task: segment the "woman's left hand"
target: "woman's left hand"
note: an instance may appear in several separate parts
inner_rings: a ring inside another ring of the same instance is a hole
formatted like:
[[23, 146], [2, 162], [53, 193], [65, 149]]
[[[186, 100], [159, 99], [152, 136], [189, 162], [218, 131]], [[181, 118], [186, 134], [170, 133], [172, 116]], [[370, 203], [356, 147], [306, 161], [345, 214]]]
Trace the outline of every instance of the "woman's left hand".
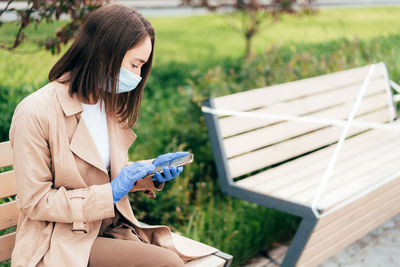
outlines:
[[183, 166], [178, 167], [174, 166], [170, 167], [172, 168], [164, 167], [163, 168], [163, 173], [161, 174], [158, 172], [157, 171], [153, 177], [153, 181], [164, 182], [171, 180], [177, 177], [183, 170]]

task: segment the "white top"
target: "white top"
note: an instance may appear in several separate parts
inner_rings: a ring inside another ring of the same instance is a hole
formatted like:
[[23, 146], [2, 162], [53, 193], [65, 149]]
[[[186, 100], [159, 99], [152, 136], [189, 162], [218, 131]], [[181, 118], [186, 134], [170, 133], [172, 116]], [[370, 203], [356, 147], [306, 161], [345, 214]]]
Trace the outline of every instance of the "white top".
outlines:
[[109, 141], [107, 121], [105, 110], [104, 99], [103, 102], [103, 107], [100, 111], [100, 100], [95, 104], [87, 104], [81, 103], [83, 110], [81, 117], [84, 121], [87, 126], [102, 159], [106, 168], [109, 170], [110, 162], [110, 154]]

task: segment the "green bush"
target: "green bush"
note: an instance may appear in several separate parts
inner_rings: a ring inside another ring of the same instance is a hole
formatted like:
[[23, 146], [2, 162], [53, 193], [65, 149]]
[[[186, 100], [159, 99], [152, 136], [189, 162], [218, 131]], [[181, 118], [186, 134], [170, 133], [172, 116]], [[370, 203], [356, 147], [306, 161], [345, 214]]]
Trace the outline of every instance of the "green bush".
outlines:
[[30, 86], [23, 86], [15, 88], [9, 88], [0, 84], [0, 142], [7, 141], [9, 138], [9, 128], [11, 123], [11, 119], [14, 112], [15, 108], [20, 101], [26, 96], [35, 90]]

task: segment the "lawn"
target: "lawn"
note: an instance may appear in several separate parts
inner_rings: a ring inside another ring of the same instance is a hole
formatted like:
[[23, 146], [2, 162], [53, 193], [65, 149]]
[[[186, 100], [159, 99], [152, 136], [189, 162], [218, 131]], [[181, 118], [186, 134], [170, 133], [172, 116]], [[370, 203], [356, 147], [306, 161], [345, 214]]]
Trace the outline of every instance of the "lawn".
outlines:
[[[254, 51], [263, 53], [270, 45], [298, 45], [306, 43], [319, 43], [342, 38], [356, 38], [367, 40], [377, 36], [385, 36], [396, 33], [400, 33], [400, 7], [387, 7], [383, 8], [349, 9], [325, 10], [320, 10], [320, 14], [313, 16], [284, 16], [281, 21], [275, 24], [267, 24], [262, 33], [256, 36], [254, 40]], [[241, 19], [230, 15], [219, 16], [215, 14], [206, 16], [171, 18], [155, 18], [151, 19], [158, 35], [159, 44], [157, 53], [159, 58], [167, 61], [171, 59], [182, 61], [186, 61], [195, 59], [206, 60], [211, 57], [216, 58], [239, 55], [243, 53], [244, 47], [244, 40], [238, 32], [229, 25]]]
[[[296, 46], [307, 43], [319, 43], [344, 38], [368, 40], [377, 36], [386, 36], [392, 34], [400, 33], [400, 7], [386, 7], [380, 8], [321, 10], [317, 16], [296, 17], [292, 16], [284, 16], [280, 22], [272, 25], [268, 24], [264, 31], [254, 39], [254, 52], [263, 52], [273, 45], [290, 45], [293, 50]], [[207, 64], [224, 57], [242, 55], [244, 48], [244, 41], [241, 35], [229, 25], [234, 21], [231, 15], [210, 15], [200, 16], [161, 18], [149, 18], [155, 28], [157, 36], [155, 67], [160, 62], [185, 62]], [[0, 84], [8, 86], [26, 84], [36, 88], [46, 82], [47, 73], [60, 55], [52, 55], [45, 51], [38, 51], [28, 43], [19, 48], [18, 52], [0, 51]], [[53, 24], [43, 24], [36, 28], [32, 25], [27, 31], [28, 39], [32, 40], [52, 34], [63, 22], [57, 22]], [[4, 24], [0, 29], [0, 42], [11, 41], [16, 28], [15, 23]]]

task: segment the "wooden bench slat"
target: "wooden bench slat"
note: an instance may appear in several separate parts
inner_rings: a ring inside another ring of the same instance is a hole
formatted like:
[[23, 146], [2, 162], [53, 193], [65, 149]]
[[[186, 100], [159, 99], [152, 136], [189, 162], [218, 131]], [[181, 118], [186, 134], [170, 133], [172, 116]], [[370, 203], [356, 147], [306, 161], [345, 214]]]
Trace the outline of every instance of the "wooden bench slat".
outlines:
[[20, 211], [16, 205], [16, 201], [12, 201], [12, 202], [5, 203], [0, 205], [0, 230], [6, 229], [10, 227], [15, 226], [17, 225], [19, 213]]
[[[323, 209], [327, 210], [347, 199], [354, 195], [357, 192], [362, 192], [368, 189], [377, 184], [384, 179], [389, 177], [399, 171], [400, 161], [399, 159], [400, 155], [398, 152], [396, 157], [386, 158], [386, 162], [383, 161], [384, 154], [367, 164], [368, 168], [363, 171], [365, 172], [354, 172], [348, 175], [350, 182], [343, 184], [340, 188], [340, 182], [333, 181], [331, 185], [328, 186], [327, 191], [320, 199], [319, 204]], [[339, 198], [335, 199], [335, 193], [336, 195], [340, 194], [341, 202]], [[400, 145], [398, 143], [396, 147], [400, 149]], [[391, 155], [390, 150], [386, 154]], [[347, 177], [343, 177], [343, 181]], [[375, 168], [371, 167], [375, 166]]]
[[[397, 178], [385, 184], [373, 191], [367, 194], [362, 196], [354, 201], [349, 203], [342, 207], [334, 209], [326, 213], [322, 214], [321, 218], [315, 228], [313, 232], [317, 232], [328, 226], [333, 223], [338, 222], [342, 219], [345, 219], [345, 214], [351, 214], [361, 206], [365, 205], [367, 206], [375, 201], [379, 201], [379, 199], [387, 195], [390, 196], [391, 192], [399, 192], [400, 183]], [[349, 217], [350, 220], [353, 220], [353, 217]]]
[[[304, 251], [299, 262], [299, 266], [314, 266], [315, 262], [319, 262], [333, 254], [333, 253], [357, 240], [376, 227], [400, 212], [400, 206], [398, 204], [400, 200], [400, 194], [396, 194], [379, 208], [372, 208], [368, 210], [360, 217], [353, 217], [353, 222], [342, 228], [336, 228], [335, 235], [327, 236], [319, 242], [315, 243]], [[397, 191], [400, 190], [399, 181], [393, 181], [396, 183], [390, 183], [386, 185], [386, 190], [390, 189], [389, 185], [396, 187]]]
[[[355, 143], [351, 138], [348, 143], [343, 147], [342, 156], [339, 156], [333, 175], [330, 179], [324, 191], [318, 204], [318, 209], [325, 210], [370, 186], [395, 171], [400, 164], [396, 159], [400, 159], [400, 140], [397, 132], [389, 132], [382, 130], [374, 130], [369, 133], [370, 141], [364, 146], [359, 147], [360, 143], [368, 142], [365, 138], [361, 139], [357, 137], [361, 137], [365, 134], [354, 137]], [[301, 173], [301, 169], [299, 175], [295, 172], [279, 177], [275, 176], [271, 179], [258, 181], [258, 184], [252, 183], [246, 185], [247, 178], [236, 183], [249, 189], [278, 198], [310, 206], [314, 198], [333, 151], [331, 151], [318, 161], [314, 158], [310, 158], [307, 162], [303, 161], [301, 165], [305, 170], [304, 166], [309, 166], [315, 170], [315, 166], [319, 167], [316, 171]], [[374, 161], [368, 164], [367, 168], [356, 168], [362, 163], [371, 160], [371, 155]], [[395, 147], [399, 147], [396, 153], [390, 153]], [[380, 132], [380, 135], [370, 135], [374, 132]], [[278, 181], [279, 187], [273, 186]], [[305, 159], [310, 155], [302, 157]], [[372, 147], [376, 147], [375, 152]], [[365, 176], [362, 172], [366, 172]]]
[[[278, 104], [251, 111], [255, 113], [266, 113], [294, 115], [304, 115], [341, 105], [347, 110], [349, 115], [361, 85], [352, 86], [339, 89], [332, 92], [324, 92], [317, 94], [306, 96], [292, 101], [277, 103]], [[280, 120], [254, 118], [246, 118], [235, 116], [230, 116], [219, 119], [219, 126], [223, 138], [230, 136], [235, 135], [258, 128], [267, 126], [280, 121]], [[388, 105], [387, 97], [385, 89], [386, 81], [382, 79], [371, 82], [362, 103], [369, 98], [377, 94], [381, 93], [386, 95], [386, 97], [380, 100], [382, 105]], [[234, 106], [232, 110], [237, 110]]]
[[[287, 141], [243, 155], [233, 158], [228, 160], [228, 164], [232, 177], [235, 178], [240, 176], [283, 161], [301, 154], [307, 151], [303, 151], [306, 146], [308, 151], [314, 150], [330, 144], [338, 140], [343, 129], [344, 128], [335, 126], [325, 128], [300, 137], [291, 139]], [[381, 110], [358, 117], [362, 120], [367, 121], [384, 122], [387, 117], [387, 109]], [[358, 133], [366, 129], [364, 128], [353, 128], [348, 131], [348, 136]]]
[[[368, 143], [361, 147], [357, 141], [357, 146], [352, 142], [347, 143], [340, 152], [330, 181], [336, 181], [343, 182], [341, 175], [353, 170], [355, 167], [359, 166], [369, 160], [374, 160], [374, 155], [370, 152], [381, 154], [391, 150], [392, 144], [387, 143], [399, 140], [397, 135], [393, 134], [386, 136], [384, 132], [375, 139], [367, 140]], [[315, 194], [315, 189], [319, 184], [333, 154], [329, 155], [316, 165], [320, 167], [318, 170], [312, 173], [308, 173], [306, 177], [303, 175], [287, 184], [274, 189], [268, 189], [269, 192], [272, 192], [277, 195], [286, 194], [287, 196], [296, 197], [303, 194], [308, 195], [312, 192]], [[308, 161], [308, 165], [312, 165], [312, 160]], [[327, 185], [331, 188], [331, 182]], [[298, 174], [293, 174], [297, 177], [298, 177]], [[313, 188], [312, 190], [308, 189]]]
[[374, 220], [379, 220], [380, 215], [392, 217], [400, 212], [400, 208], [396, 203], [400, 202], [400, 197], [396, 194], [392, 193], [391, 198], [385, 197], [381, 199], [382, 203], [378, 206], [374, 206], [375, 202], [365, 207], [359, 207], [363, 211], [356, 213], [357, 209], [353, 210], [350, 214], [344, 215], [347, 219], [352, 218], [345, 224], [332, 224], [332, 226], [321, 231], [318, 231], [318, 240], [316, 239], [317, 235], [312, 237], [309, 247], [307, 243], [306, 252], [308, 253], [304, 253], [305, 258], [307, 257], [313, 257], [310, 255], [318, 254], [317, 251], [321, 249], [325, 250], [350, 234], [360, 231], [359, 227], [372, 221], [376, 222], [375, 226], [364, 232], [361, 236], [367, 233], [386, 220], [383, 220], [378, 223]]
[[375, 194], [368, 197], [368, 199], [363, 202], [355, 201], [351, 208], [344, 206], [340, 217], [331, 218], [329, 214], [320, 220], [311, 237], [307, 244], [306, 249], [311, 248], [313, 245], [323, 241], [327, 236], [334, 235], [336, 234], [337, 229], [341, 229], [353, 223], [355, 218], [360, 218], [367, 213], [372, 209], [376, 209], [383, 208], [383, 205], [392, 199], [395, 198], [398, 193], [398, 187], [388, 188], [384, 194]]
[[[338, 232], [336, 235], [342, 237], [334, 241], [329, 244], [319, 248], [311, 253], [304, 254], [310, 258], [307, 261], [295, 266], [315, 266], [315, 264], [320, 262], [328, 258], [335, 253], [351, 244], [357, 240], [361, 238], [372, 230], [399, 213], [400, 209], [397, 205], [395, 201], [391, 201], [391, 207], [385, 206], [387, 212], [380, 212], [380, 209], [376, 209], [372, 210], [368, 217], [363, 217], [364, 221], [360, 221], [351, 228], [341, 235], [340, 236]], [[400, 199], [396, 197], [397, 203]]]
[[7, 142], [1, 142], [0, 145], [0, 168], [11, 166], [13, 162], [12, 157], [12, 151], [11, 144], [8, 140]]
[[[371, 160], [376, 158], [370, 154], [371, 150], [378, 156], [382, 155], [385, 156], [387, 152], [390, 152], [391, 146], [387, 144], [383, 144], [379, 149], [368, 146], [369, 149], [363, 149], [357, 156], [357, 152], [351, 156], [341, 159], [337, 162], [332, 175], [330, 178], [324, 191], [326, 193], [335, 190], [339, 186], [341, 187], [348, 183], [352, 182], [354, 179], [358, 179], [361, 172], [360, 166]], [[326, 170], [326, 168], [310, 176], [310, 178], [305, 180], [303, 184], [298, 183], [291, 185], [288, 189], [289, 192], [284, 192], [293, 199], [299, 198], [304, 200], [307, 202], [315, 196], [317, 188], [319, 185]], [[275, 191], [278, 196], [282, 193], [282, 188]], [[373, 167], [370, 164], [368, 168]], [[293, 188], [297, 186], [298, 188]]]
[[[219, 97], [214, 99], [215, 107], [218, 109], [228, 109], [233, 107], [236, 110], [247, 110], [270, 105], [274, 103], [297, 98], [315, 93], [319, 93], [325, 91], [334, 90], [350, 84], [361, 84], [366, 77], [369, 67], [369, 66], [348, 70], [319, 76], [272, 86], [252, 90]], [[384, 69], [382, 64], [379, 64], [376, 68], [373, 76], [371, 77], [374, 79], [383, 77]]]
[[[321, 124], [313, 123], [295, 122], [292, 121], [288, 122], [284, 122], [242, 134], [229, 138], [224, 139], [223, 142], [227, 158], [229, 158], [276, 143], [319, 129], [326, 126]], [[359, 109], [355, 117], [359, 117], [362, 114], [381, 108], [385, 108], [385, 101], [387, 101], [387, 94], [380, 94], [366, 99], [365, 98]], [[312, 116], [329, 119], [341, 119], [346, 120], [348, 117], [353, 103], [349, 103], [348, 105], [336, 107], [311, 114]], [[304, 149], [307, 150], [308, 146]]]
[[9, 171], [1, 173], [0, 174], [0, 199], [3, 198], [11, 196], [16, 194], [16, 187], [15, 182], [14, 171], [12, 170], [13, 171]]
[[[247, 188], [260, 188], [260, 186], [265, 185], [263, 189], [266, 193], [275, 191], [287, 185], [287, 184], [302, 183], [304, 179], [311, 176], [315, 172], [321, 171], [326, 168], [329, 159], [331, 156], [336, 146], [329, 146], [310, 154], [305, 157], [301, 157], [284, 164], [262, 172], [236, 182], [236, 184]], [[346, 140], [347, 143], [342, 153], [347, 152], [346, 155], [352, 156], [356, 148], [360, 147], [361, 144], [367, 144], [361, 147], [364, 148], [368, 148], [370, 143], [368, 139], [377, 140], [382, 136], [382, 131], [369, 130], [367, 132]], [[303, 167], [307, 165], [307, 169]]]
[[7, 260], [11, 258], [11, 256], [15, 241], [15, 232], [14, 232], [1, 236], [0, 237], [0, 262], [6, 261]]
[[202, 267], [207, 266], [218, 267], [222, 267], [224, 266], [226, 261], [223, 259], [217, 256], [213, 255], [209, 255], [189, 262], [185, 264], [185, 266], [192, 267]]
[[[354, 144], [350, 143], [346, 151], [341, 152], [354, 152], [348, 156], [348, 155], [338, 161], [333, 174], [328, 183], [318, 203], [318, 208], [325, 211], [357, 193], [361, 192], [374, 184], [387, 177], [397, 170], [400, 164], [399, 160], [393, 159], [400, 159], [400, 140], [395, 132], [386, 138], [385, 133], [381, 134], [384, 138], [378, 139], [372, 139], [370, 144], [361, 151], [353, 151]], [[252, 190], [281, 199], [310, 206], [313, 200], [326, 168], [330, 156], [325, 158], [324, 164], [319, 164], [321, 168], [305, 179], [306, 177], [297, 178], [294, 182], [283, 183], [279, 189], [270, 189], [268, 180], [253, 186]], [[357, 168], [357, 160], [365, 162], [369, 162], [367, 168]], [[381, 152], [377, 155], [376, 151], [370, 151], [373, 146], [378, 147]], [[398, 153], [390, 153], [394, 147], [399, 147]], [[376, 155], [379, 160], [376, 159], [371, 163], [371, 154]], [[310, 160], [305, 166], [312, 166], [314, 160]], [[356, 154], [358, 158], [353, 161], [348, 159], [355, 156], [352, 154]], [[378, 146], [379, 143], [383, 143], [384, 145]]]
[[[318, 207], [325, 212], [334, 206], [339, 204], [347, 200], [351, 197], [368, 189], [385, 179], [394, 174], [398, 168], [400, 162], [393, 160], [395, 157], [385, 157], [383, 160], [376, 158], [375, 161], [369, 162], [365, 169], [359, 168], [348, 174], [344, 173], [340, 178], [329, 182], [326, 189], [321, 196], [321, 198], [318, 203]], [[290, 198], [294, 201], [298, 199], [305, 203], [311, 204], [317, 191], [317, 185], [311, 190], [305, 193]], [[344, 180], [349, 180], [345, 183], [343, 183]], [[332, 189], [332, 187], [336, 187], [336, 189]], [[400, 156], [398, 153], [396, 157]], [[378, 155], [382, 157], [384, 155]]]
[[[376, 132], [380, 134], [372, 135], [368, 135], [372, 138], [368, 139], [364, 138], [362, 143], [359, 140], [365, 133], [354, 137], [348, 140], [349, 142], [345, 144], [339, 153], [331, 179], [340, 179], [340, 175], [352, 170], [362, 164], [366, 161], [374, 159], [374, 156], [369, 152], [374, 151], [374, 153], [383, 153], [386, 151], [390, 151], [391, 145], [386, 142], [397, 142], [398, 138], [395, 133], [386, 134], [389, 132], [371, 130], [370, 133]], [[321, 179], [321, 175], [325, 172], [333, 154], [334, 146], [332, 146], [331, 154], [325, 154], [325, 158], [319, 160], [316, 167], [314, 167], [312, 172], [299, 172], [296, 176], [296, 180], [291, 181], [290, 185], [297, 187], [297, 190], [295, 189], [288, 194], [295, 195], [303, 192], [308, 188], [318, 184]], [[270, 192], [280, 192], [284, 186], [279, 187], [269, 191]], [[313, 164], [311, 159], [307, 161], [309, 165]], [[371, 136], [375, 136], [374, 140]]]

